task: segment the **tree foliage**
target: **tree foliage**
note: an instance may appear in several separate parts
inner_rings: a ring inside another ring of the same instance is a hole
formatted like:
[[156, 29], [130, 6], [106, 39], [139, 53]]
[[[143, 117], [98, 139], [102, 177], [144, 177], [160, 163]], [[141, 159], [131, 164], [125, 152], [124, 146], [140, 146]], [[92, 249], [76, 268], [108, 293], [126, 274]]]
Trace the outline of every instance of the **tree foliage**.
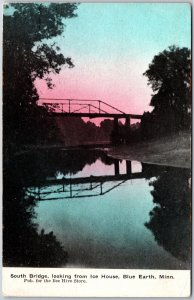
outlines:
[[191, 54], [190, 50], [186, 47], [182, 48], [172, 46], [155, 56], [148, 69], [143, 75], [148, 76], [148, 83], [152, 88], [154, 93], [152, 97], [150, 105], [154, 107], [154, 111], [150, 114], [157, 117], [159, 123], [160, 117], [162, 122], [167, 122], [169, 118], [174, 124], [174, 129], [178, 130], [184, 128], [189, 127], [190, 122], [191, 104]]
[[[25, 139], [33, 130], [37, 131], [36, 124], [36, 118], [42, 119], [41, 115], [45, 115], [45, 110], [38, 108], [36, 104], [38, 97], [37, 91], [34, 82], [36, 78], [45, 79], [49, 88], [53, 87], [50, 75], [52, 73], [58, 74], [61, 70], [61, 66], [65, 65], [69, 67], [74, 67], [70, 57], [66, 57], [60, 52], [60, 48], [51, 40], [57, 36], [62, 34], [65, 26], [64, 21], [65, 18], [71, 18], [76, 16], [75, 12], [77, 5], [73, 3], [53, 3], [49, 4], [29, 3], [14, 3], [5, 6], [5, 10], [3, 23], [4, 27], [3, 34], [3, 93], [4, 115], [4, 130], [6, 137], [10, 136], [10, 140], [15, 142], [16, 144], [24, 142], [25, 144]], [[30, 118], [34, 120], [29, 128]]]
[[59, 53], [60, 49], [55, 43], [48, 43], [48, 40], [50, 40], [58, 35], [62, 34], [65, 26], [63, 22], [64, 18], [71, 18], [77, 16], [73, 11], [77, 8], [76, 4], [65, 3], [61, 4], [52, 3], [48, 5], [32, 3], [9, 4], [14, 10], [13, 14], [9, 15], [4, 14], [4, 71], [10, 64], [12, 68], [14, 67], [14, 72], [3, 72], [8, 76], [14, 76], [15, 79], [21, 75], [22, 74], [28, 75], [33, 82], [37, 77], [42, 78], [51, 72], [59, 73], [62, 65], [66, 64], [71, 67], [74, 66], [70, 58], [65, 58], [63, 54]]

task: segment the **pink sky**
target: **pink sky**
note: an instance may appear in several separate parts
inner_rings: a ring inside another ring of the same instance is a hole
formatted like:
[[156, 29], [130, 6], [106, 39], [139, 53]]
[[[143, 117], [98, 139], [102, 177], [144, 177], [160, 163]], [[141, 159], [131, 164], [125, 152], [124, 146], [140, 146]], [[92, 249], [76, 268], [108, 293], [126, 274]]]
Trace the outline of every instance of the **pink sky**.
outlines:
[[126, 61], [123, 57], [117, 63], [108, 65], [109, 61], [105, 64], [93, 61], [89, 61], [85, 67], [81, 57], [77, 57], [76, 61], [77, 61], [75, 68], [72, 69], [64, 68], [59, 75], [53, 75], [52, 77], [56, 87], [49, 91], [44, 81], [36, 81], [36, 87], [38, 88], [39, 96], [45, 98], [59, 98], [82, 99], [98, 99], [106, 102], [127, 113], [136, 114], [141, 114], [146, 110], [150, 110], [149, 104], [151, 95], [151, 90], [147, 85], [147, 79], [142, 74], [142, 67], [137, 71], [139, 62], [135, 61], [129, 61], [127, 66]]

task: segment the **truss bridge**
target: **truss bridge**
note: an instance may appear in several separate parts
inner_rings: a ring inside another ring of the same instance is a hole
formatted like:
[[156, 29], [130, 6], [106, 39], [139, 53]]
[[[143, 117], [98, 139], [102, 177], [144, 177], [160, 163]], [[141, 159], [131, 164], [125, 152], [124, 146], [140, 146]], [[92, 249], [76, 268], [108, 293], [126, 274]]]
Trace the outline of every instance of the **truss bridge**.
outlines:
[[115, 129], [117, 128], [119, 119], [125, 119], [125, 124], [130, 127], [130, 119], [141, 119], [142, 115], [126, 113], [115, 107], [101, 100], [79, 99], [65, 99], [53, 98], [55, 99], [47, 98], [39, 98], [39, 105], [47, 108], [51, 116], [77, 117], [100, 118], [114, 118]]

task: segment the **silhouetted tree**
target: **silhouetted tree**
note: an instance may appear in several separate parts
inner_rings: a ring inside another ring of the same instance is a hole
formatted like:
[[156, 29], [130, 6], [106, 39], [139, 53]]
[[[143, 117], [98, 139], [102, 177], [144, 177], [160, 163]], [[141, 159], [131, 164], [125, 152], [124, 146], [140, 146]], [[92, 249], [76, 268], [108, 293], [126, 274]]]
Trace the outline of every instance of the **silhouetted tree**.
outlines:
[[[142, 75], [148, 76], [148, 84], [152, 87], [154, 94], [152, 97], [150, 105], [154, 107], [153, 111], [151, 113], [152, 118], [151, 122], [153, 128], [158, 122], [161, 133], [189, 128], [191, 125], [191, 51], [187, 48], [181, 48], [172, 46], [165, 50], [154, 57], [152, 62], [149, 66], [148, 70]], [[145, 117], [150, 120], [150, 115]]]
[[71, 18], [77, 16], [74, 12], [78, 6], [73, 3], [53, 3], [49, 4], [33, 3], [14, 3], [5, 6], [5, 10], [3, 22], [4, 27], [3, 34], [3, 104], [4, 126], [4, 135], [7, 147], [12, 144], [17, 145], [28, 142], [31, 135], [32, 142], [33, 132], [37, 132], [40, 128], [40, 124], [48, 133], [49, 127], [54, 127], [49, 121], [45, 121], [46, 125], [44, 128], [44, 121], [45, 109], [37, 108], [36, 103], [38, 99], [38, 95], [34, 83], [37, 78], [46, 80], [48, 88], [52, 88], [52, 82], [49, 76], [51, 72], [58, 74], [63, 64], [73, 68], [73, 63], [69, 57], [65, 58], [60, 49], [52, 40], [56, 36], [62, 34], [64, 27], [64, 18]]

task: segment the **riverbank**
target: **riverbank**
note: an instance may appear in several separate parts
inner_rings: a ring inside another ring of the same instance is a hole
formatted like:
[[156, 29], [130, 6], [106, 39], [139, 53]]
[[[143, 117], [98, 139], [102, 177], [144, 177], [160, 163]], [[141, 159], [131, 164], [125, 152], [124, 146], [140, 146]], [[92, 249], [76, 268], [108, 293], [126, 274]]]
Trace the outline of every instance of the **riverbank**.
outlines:
[[143, 142], [132, 145], [124, 145], [116, 146], [108, 150], [108, 155], [118, 159], [135, 160], [143, 162], [161, 165], [165, 165], [177, 167], [187, 168], [191, 168], [191, 138], [189, 133], [184, 132], [184, 133], [179, 134], [171, 136], [163, 137], [159, 139], [152, 141], [147, 142]]
[[83, 144], [68, 145], [62, 144], [54, 144], [32, 145], [28, 145], [22, 146], [24, 147], [19, 150], [16, 150], [15, 153], [16, 156], [25, 154], [26, 153], [33, 152], [37, 150], [60, 150], [58, 149], [66, 150], [85, 149], [93, 149], [98, 148], [100, 149], [109, 148], [113, 146], [109, 143], [111, 142], [104, 141], [106, 142], [102, 142], [92, 143], [94, 142], [88, 143], [90, 142]]

